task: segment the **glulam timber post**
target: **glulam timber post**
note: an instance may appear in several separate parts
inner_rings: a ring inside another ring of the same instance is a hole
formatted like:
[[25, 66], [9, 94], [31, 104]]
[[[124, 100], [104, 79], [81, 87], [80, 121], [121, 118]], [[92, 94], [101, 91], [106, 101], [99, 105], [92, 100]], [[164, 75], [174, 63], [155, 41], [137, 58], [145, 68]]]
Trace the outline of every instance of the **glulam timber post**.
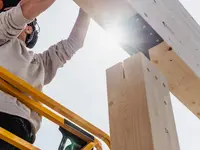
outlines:
[[156, 68], [142, 53], [139, 53], [127, 59], [122, 62], [117, 64], [106, 70], [108, 98], [110, 127], [111, 145], [111, 150], [180, 150], [179, 145], [173, 113], [167, 82], [165, 78]]

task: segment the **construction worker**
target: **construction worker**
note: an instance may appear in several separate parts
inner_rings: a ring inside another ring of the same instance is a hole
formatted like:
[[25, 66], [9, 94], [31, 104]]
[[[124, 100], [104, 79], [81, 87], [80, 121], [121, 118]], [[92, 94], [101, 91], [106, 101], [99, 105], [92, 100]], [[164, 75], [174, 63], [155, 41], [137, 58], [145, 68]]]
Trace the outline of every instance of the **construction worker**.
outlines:
[[[19, 77], [37, 89], [42, 91], [43, 87], [52, 81], [58, 69], [63, 66], [66, 62], [72, 58], [76, 51], [82, 48], [90, 21], [90, 19], [84, 11], [80, 9], [77, 19], [69, 37], [51, 46], [42, 53], [35, 53], [27, 48], [34, 48], [38, 38], [37, 22], [36, 17], [42, 13], [52, 5], [56, 1], [54, 0], [0, 0], [0, 65]], [[25, 140], [31, 143], [34, 143], [36, 134], [40, 128], [41, 120], [41, 116], [27, 107], [12, 96], [0, 91], [0, 126], [4, 128]], [[0, 140], [0, 150], [16, 150], [18, 149], [2, 140]]]

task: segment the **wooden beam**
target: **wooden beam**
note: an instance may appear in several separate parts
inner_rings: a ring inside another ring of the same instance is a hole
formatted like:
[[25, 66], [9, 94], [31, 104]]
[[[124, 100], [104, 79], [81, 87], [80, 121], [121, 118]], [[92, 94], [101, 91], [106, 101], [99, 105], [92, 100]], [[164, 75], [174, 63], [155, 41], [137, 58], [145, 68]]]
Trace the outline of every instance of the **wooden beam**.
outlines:
[[110, 34], [119, 38], [118, 44], [131, 56], [139, 52], [140, 52], [144, 53], [146, 57], [149, 57], [148, 52], [149, 49], [155, 46], [163, 41], [163, 40], [157, 33], [141, 16], [141, 15], [136, 12], [131, 5], [131, 4], [124, 0], [73, 0], [86, 12], [101, 26]]
[[170, 91], [184, 104], [198, 117], [200, 117], [200, 91], [199, 93], [200, 85], [200, 80], [199, 78], [187, 64], [173, 51], [167, 43], [164, 42], [159, 45], [151, 49], [150, 50], [150, 57], [152, 61], [162, 72], [168, 80]]
[[110, 27], [110, 26], [112, 27], [128, 19], [136, 13], [129, 3], [123, 0], [74, 0], [75, 4], [76, 3], [85, 11], [99, 24], [104, 28]]
[[129, 1], [132, 6], [150, 25], [171, 47], [173, 47], [175, 53], [193, 70], [195, 74], [200, 75], [200, 68], [199, 64], [200, 56], [200, 27], [183, 6], [180, 2], [179, 0], [129, 0]]
[[[130, 1], [122, 0], [73, 0], [83, 9], [98, 23], [104, 28], [108, 25], [113, 27], [113, 23], [122, 24], [127, 21], [130, 17], [134, 16], [138, 13], [162, 38], [166, 42], [173, 47], [175, 53], [199, 76], [200, 74], [199, 59], [200, 61], [200, 27], [178, 0], [128, 0]], [[131, 36], [124, 38], [130, 43], [124, 43], [126, 44], [122, 47], [126, 50], [127, 45], [130, 46], [137, 45], [133, 43], [138, 40], [142, 43], [137, 46], [140, 48], [147, 42], [153, 37], [145, 38], [140, 38], [136, 35], [135, 37]], [[136, 27], [132, 26], [133, 27], [128, 29], [136, 28], [136, 33], [140, 31]], [[125, 34], [129, 34], [131, 32], [127, 29]], [[133, 32], [130, 34], [134, 36]], [[147, 37], [146, 35], [143, 37]], [[151, 46], [154, 47], [155, 45]], [[135, 49], [132, 50], [135, 51]]]
[[116, 150], [180, 150], [177, 136], [172, 107], [168, 89], [167, 82], [161, 73], [157, 70], [155, 66], [145, 58], [143, 54], [139, 53], [138, 54], [125, 60], [125, 62], [119, 63], [112, 67], [107, 70], [107, 86], [108, 92], [109, 114], [110, 125], [111, 143], [111, 149]]
[[[198, 91], [200, 85], [199, 81], [200, 71], [200, 62], [199, 64], [200, 56], [200, 27], [178, 0], [131, 0], [127, 1], [123, 0], [74, 0], [75, 2], [93, 17], [95, 21], [101, 25], [105, 29], [106, 20], [108, 20], [119, 23], [117, 25], [122, 31], [125, 36], [121, 39], [124, 39], [121, 44], [123, 49], [131, 56], [138, 52], [143, 52], [148, 58], [148, 50], [152, 48], [155, 50], [151, 55], [152, 60], [157, 59], [159, 60], [158, 68], [166, 75], [171, 92], [181, 101], [196, 115], [200, 118], [200, 95]], [[163, 53], [162, 48], [159, 52], [160, 43], [166, 42], [168, 48], [169, 46], [173, 48], [172, 52]], [[173, 57], [173, 62], [169, 63], [168, 61], [168, 57]], [[119, 17], [122, 13], [124, 19], [119, 19]], [[137, 22], [138, 19], [143, 21]], [[166, 59], [163, 59], [163, 54]], [[172, 71], [173, 69], [177, 71]]]

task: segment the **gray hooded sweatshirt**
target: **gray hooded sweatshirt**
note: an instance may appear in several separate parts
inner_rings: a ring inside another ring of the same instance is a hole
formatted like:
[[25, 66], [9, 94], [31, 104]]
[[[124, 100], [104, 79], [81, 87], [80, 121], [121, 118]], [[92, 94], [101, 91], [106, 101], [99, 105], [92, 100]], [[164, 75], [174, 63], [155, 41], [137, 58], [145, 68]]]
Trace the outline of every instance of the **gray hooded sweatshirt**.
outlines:
[[[26, 19], [22, 13], [21, 6], [19, 5], [7, 11], [0, 14], [0, 66], [4, 67], [9, 71], [25, 81], [34, 87], [42, 91], [43, 86], [51, 82], [54, 77], [56, 73], [58, 68], [63, 67], [64, 64], [72, 57], [75, 52], [83, 46], [85, 35], [86, 35], [89, 23], [89, 19], [85, 19], [84, 16], [79, 16], [68, 39], [63, 40], [52, 46], [47, 50], [42, 53], [36, 54], [31, 51], [27, 50], [25, 43], [17, 38], [26, 25], [32, 21]], [[31, 110], [12, 96], [0, 91], [0, 112], [8, 113], [9, 114], [19, 116], [28, 120], [31, 122], [34, 132], [36, 133], [40, 127], [41, 121], [41, 117], [35, 112]]]

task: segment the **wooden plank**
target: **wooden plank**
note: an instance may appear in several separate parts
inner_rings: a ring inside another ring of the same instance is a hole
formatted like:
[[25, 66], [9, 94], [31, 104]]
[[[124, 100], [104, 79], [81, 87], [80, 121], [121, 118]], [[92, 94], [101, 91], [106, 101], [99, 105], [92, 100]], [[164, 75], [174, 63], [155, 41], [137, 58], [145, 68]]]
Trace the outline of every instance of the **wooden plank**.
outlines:
[[125, 60], [123, 63], [119, 63], [112, 67], [107, 70], [107, 86], [108, 92], [109, 114], [110, 125], [111, 143], [111, 149], [116, 150], [180, 150], [177, 136], [172, 107], [168, 88], [166, 79], [162, 75], [151, 62], [140, 53]]
[[187, 64], [175, 53], [173, 49], [171, 49], [167, 43], [164, 42], [159, 45], [151, 49], [150, 50], [150, 57], [152, 61], [162, 72], [168, 80], [170, 91], [184, 104], [198, 117], [200, 117], [200, 91], [199, 93], [200, 85], [200, 80], [199, 78]]
[[199, 64], [200, 56], [200, 27], [178, 0], [129, 0], [129, 1], [132, 6], [156, 31], [169, 45], [173, 47], [174, 51], [199, 77], [200, 74], [200, 68], [198, 64]]

